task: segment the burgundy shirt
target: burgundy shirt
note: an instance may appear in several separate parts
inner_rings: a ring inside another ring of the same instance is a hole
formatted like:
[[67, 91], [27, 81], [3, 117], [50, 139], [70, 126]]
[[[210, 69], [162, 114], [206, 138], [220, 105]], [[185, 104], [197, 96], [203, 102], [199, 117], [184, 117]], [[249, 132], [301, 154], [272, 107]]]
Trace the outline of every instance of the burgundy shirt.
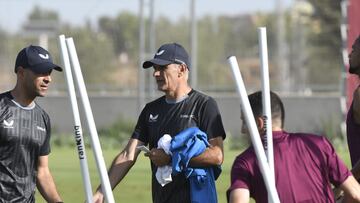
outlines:
[[346, 123], [347, 125], [347, 139], [350, 155], [352, 166], [354, 166], [359, 159], [360, 161], [360, 125], [356, 123], [355, 122], [353, 115], [353, 103], [350, 107], [349, 111], [348, 111]]
[[[316, 202], [335, 202], [331, 188], [331, 183], [338, 187], [351, 173], [337, 155], [333, 147], [325, 137], [315, 135], [296, 133], [288, 133], [284, 131], [273, 132], [275, 176], [276, 176], [276, 186], [279, 196], [281, 202], [301, 202], [305, 203]], [[258, 165], [256, 156], [253, 147], [250, 147], [236, 158], [231, 169], [231, 185], [227, 192], [228, 198], [231, 191], [238, 188], [246, 188], [250, 190], [250, 195], [258, 203], [267, 203], [267, 191]]]

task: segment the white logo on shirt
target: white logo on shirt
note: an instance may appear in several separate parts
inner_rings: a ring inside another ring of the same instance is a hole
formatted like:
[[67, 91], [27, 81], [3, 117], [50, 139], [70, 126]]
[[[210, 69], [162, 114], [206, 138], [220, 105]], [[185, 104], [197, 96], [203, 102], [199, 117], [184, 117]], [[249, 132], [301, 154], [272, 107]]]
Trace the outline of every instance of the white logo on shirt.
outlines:
[[181, 117], [179, 118], [191, 118], [189, 119], [194, 118], [194, 115], [190, 114], [190, 115], [183, 114], [179, 116]]
[[9, 122], [5, 120], [3, 120], [4, 129], [5, 128], [13, 128], [14, 120], [9, 121]]
[[37, 129], [41, 131], [46, 132], [46, 129], [39, 126], [36, 126]]
[[149, 122], [156, 122], [158, 118], [158, 114], [154, 116], [151, 114], [149, 116]]

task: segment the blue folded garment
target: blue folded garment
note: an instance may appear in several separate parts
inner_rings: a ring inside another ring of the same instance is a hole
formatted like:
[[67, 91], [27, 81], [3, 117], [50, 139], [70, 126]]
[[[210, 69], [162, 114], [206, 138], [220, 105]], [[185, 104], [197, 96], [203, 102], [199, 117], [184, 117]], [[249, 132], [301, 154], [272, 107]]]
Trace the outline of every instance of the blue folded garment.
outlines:
[[[211, 167], [205, 168], [195, 168], [189, 167], [189, 163], [190, 159], [199, 155], [204, 152], [206, 148], [210, 146], [209, 142], [207, 140], [207, 135], [198, 128], [196, 127], [192, 127], [182, 131], [178, 134], [172, 139], [171, 144], [170, 150], [172, 153], [172, 166], [173, 170], [172, 174], [175, 175], [179, 173], [184, 172], [185, 176], [189, 179], [190, 185], [191, 203], [217, 203], [217, 197], [215, 185], [215, 179], [220, 175], [221, 171], [220, 166]], [[215, 177], [214, 173], [213, 168], [215, 169]]]

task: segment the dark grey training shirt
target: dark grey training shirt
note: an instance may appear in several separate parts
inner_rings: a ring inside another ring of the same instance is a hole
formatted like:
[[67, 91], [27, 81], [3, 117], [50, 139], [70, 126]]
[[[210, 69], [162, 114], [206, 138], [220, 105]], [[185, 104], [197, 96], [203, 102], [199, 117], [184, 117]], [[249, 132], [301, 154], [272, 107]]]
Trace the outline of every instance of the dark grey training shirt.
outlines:
[[9, 91], [5, 93], [0, 94], [0, 203], [7, 202], [35, 202], [34, 194], [35, 190], [38, 159], [39, 156], [48, 155], [50, 152], [50, 147], [49, 143], [50, 137], [50, 119], [46, 112], [36, 104], [31, 107], [22, 107], [14, 101]]
[[[166, 101], [165, 96], [147, 104], [141, 113], [134, 131], [132, 138], [138, 139], [146, 144], [149, 144], [150, 149], [155, 147], [157, 149], [157, 142], [164, 134], [168, 134], [173, 137], [183, 130], [190, 127], [197, 127], [201, 130], [206, 133], [209, 139], [217, 137], [221, 137], [225, 139], [225, 133], [221, 117], [216, 103], [214, 99], [206, 95], [194, 90], [192, 90], [187, 97], [180, 101], [173, 103]], [[157, 168], [155, 165], [151, 164], [152, 172], [152, 194], [154, 203], [190, 203], [190, 189], [189, 182], [185, 177], [183, 173], [171, 178], [173, 181], [163, 187], [158, 183], [155, 176]]]

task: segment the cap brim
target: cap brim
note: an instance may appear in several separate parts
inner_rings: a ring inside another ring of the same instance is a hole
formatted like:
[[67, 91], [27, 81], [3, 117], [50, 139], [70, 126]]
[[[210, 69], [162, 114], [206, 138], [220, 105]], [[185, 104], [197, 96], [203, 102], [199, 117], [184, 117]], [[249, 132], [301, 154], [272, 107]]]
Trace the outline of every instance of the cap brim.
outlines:
[[167, 65], [172, 63], [172, 61], [165, 60], [157, 58], [155, 58], [144, 62], [143, 64], [143, 68], [145, 69], [151, 67], [155, 64], [156, 65], [161, 65], [159, 66]]
[[55, 64], [46, 62], [46, 63], [37, 64], [29, 68], [30, 69], [34, 72], [39, 74], [44, 73], [48, 73], [50, 71], [54, 69], [61, 72], [63, 69], [59, 66]]

